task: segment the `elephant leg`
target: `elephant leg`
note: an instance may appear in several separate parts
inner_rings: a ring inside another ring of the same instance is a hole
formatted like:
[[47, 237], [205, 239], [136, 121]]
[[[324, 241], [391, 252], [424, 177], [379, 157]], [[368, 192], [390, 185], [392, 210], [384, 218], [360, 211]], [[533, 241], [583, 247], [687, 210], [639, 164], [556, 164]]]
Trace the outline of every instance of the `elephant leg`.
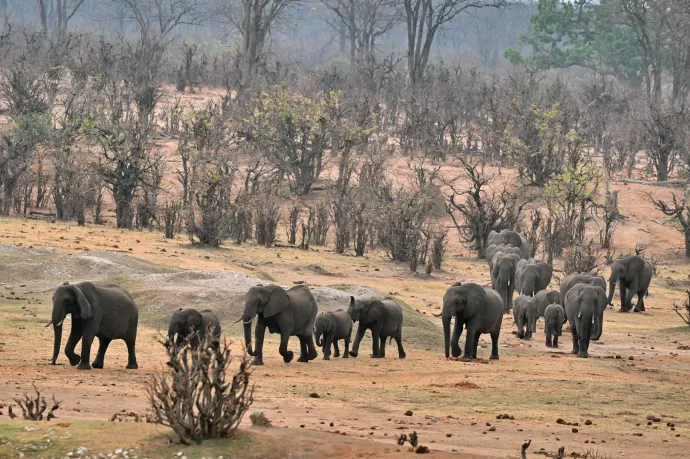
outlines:
[[481, 333], [477, 332], [475, 335], [473, 346], [473, 354], [472, 358], [476, 360], [477, 356], [478, 344]]
[[620, 312], [626, 312], [628, 311], [626, 303], [626, 295], [627, 291], [626, 288], [625, 283], [626, 282], [621, 279], [619, 288], [621, 304]]
[[579, 352], [579, 340], [577, 332], [577, 328], [574, 322], [571, 322], [570, 327], [571, 327], [571, 331], [573, 343], [573, 347], [571, 351], [571, 353], [577, 355]]
[[305, 339], [307, 347], [307, 359], [310, 360], [315, 360], [318, 355], [314, 341], [313, 334], [310, 333], [306, 335]]
[[475, 337], [476, 331], [474, 326], [468, 324], [467, 329], [464, 354], [462, 358], [464, 360], [468, 360], [472, 359], [475, 354], [474, 345], [475, 341]]
[[380, 358], [385, 358], [385, 354], [386, 340], [389, 338], [385, 336], [384, 337], [380, 337], [380, 345], [379, 354]]
[[366, 331], [366, 328], [361, 325], [363, 324], [360, 323], [356, 334], [354, 343], [352, 347], [352, 349], [349, 353], [349, 355], [353, 357], [357, 357], [358, 355], [358, 351], [360, 343]]
[[301, 335], [297, 335], [300, 343], [300, 356], [297, 361], [300, 362], [308, 362], [307, 354], [307, 347], [305, 338]]
[[645, 311], [644, 300], [644, 293], [646, 292], [638, 292], [637, 296], [638, 296], [637, 304], [636, 305], [634, 309], [634, 312], [640, 312]]
[[342, 357], [343, 358], [349, 358], [350, 337], [350, 335], [347, 335], [345, 338], [345, 344], [344, 351]]
[[76, 366], [80, 361], [81, 357], [77, 354], [74, 351], [79, 341], [82, 337], [81, 331], [81, 327], [73, 320], [73, 324], [65, 347], [65, 354], [69, 360], [71, 366]]
[[99, 347], [96, 358], [92, 363], [93, 368], [102, 369], [104, 364], [104, 357], [111, 340], [107, 338], [102, 337], [98, 337], [99, 339]]
[[[264, 321], [259, 317], [256, 324], [255, 331], [255, 341], [254, 358], [251, 365], [263, 365], [263, 348], [266, 325]], [[282, 336], [281, 338], [281, 346], [282, 344]], [[287, 341], [285, 346], [287, 349]]]
[[461, 354], [461, 350], [459, 344], [459, 340], [461, 336], [463, 329], [463, 324], [459, 322], [456, 317], [456, 322], [454, 327], [452, 336], [451, 341], [451, 357], [459, 357]]
[[82, 336], [82, 350], [80, 362], [77, 368], [83, 370], [90, 370], [91, 366], [89, 362], [90, 360], [90, 352], [92, 343], [95, 337], [93, 333], [87, 333]]
[[545, 328], [546, 342], [546, 347], [552, 348], [552, 335], [550, 329], [551, 328], [550, 324], [547, 324]]
[[323, 338], [323, 360], [330, 360], [332, 339], [330, 336], [327, 336]]
[[[381, 358], [380, 351], [381, 334], [382, 324], [377, 323], [371, 328], [373, 343], [373, 350], [371, 356], [373, 358]], [[385, 342], [384, 345], [385, 347]]]
[[553, 348], [558, 348], [558, 335], [554, 335], [553, 338]]
[[490, 334], [492, 343], [492, 351], [491, 353], [490, 360], [497, 360], [499, 359], [498, 348], [498, 342], [500, 334], [500, 329], [499, 331], [493, 332]]
[[338, 340], [337, 339], [333, 341], [334, 353], [334, 357], [340, 357], [340, 352], [338, 344]]
[[402, 359], [406, 358], [406, 354], [403, 347], [402, 342], [402, 332], [400, 329], [397, 334], [396, 334], [394, 338], [396, 342], [398, 348], [399, 358]]
[[514, 292], [514, 284], [515, 283], [511, 282], [508, 287], [507, 292], [508, 293], [507, 300], [507, 306], [506, 304], [507, 309], [504, 313], [509, 313], [512, 308], [512, 300]]
[[626, 310], [629, 311], [633, 309], [632, 301], [634, 297], [638, 294], [638, 286], [639, 284], [637, 280], [634, 280], [627, 285], [627, 294], [625, 300], [626, 306]]
[[[281, 334], [281, 339], [279, 347], [279, 352], [283, 359], [285, 363], [291, 362], [294, 356], [293, 352], [288, 350], [288, 343], [290, 335], [288, 331], [283, 331]], [[257, 338], [258, 340], [258, 335]]]
[[[138, 365], [136, 357], [136, 337], [133, 338], [126, 341], [128, 352], [128, 363], [125, 369], [138, 369]], [[216, 343], [217, 347], [220, 343]]]

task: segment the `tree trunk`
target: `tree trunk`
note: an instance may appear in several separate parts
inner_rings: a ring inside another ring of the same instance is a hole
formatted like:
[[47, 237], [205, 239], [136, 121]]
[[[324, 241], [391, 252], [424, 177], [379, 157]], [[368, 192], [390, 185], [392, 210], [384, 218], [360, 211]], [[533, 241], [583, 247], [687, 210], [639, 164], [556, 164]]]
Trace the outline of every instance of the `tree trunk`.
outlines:
[[685, 256], [689, 258], [690, 258], [690, 227], [686, 227], [684, 230], [685, 242]]

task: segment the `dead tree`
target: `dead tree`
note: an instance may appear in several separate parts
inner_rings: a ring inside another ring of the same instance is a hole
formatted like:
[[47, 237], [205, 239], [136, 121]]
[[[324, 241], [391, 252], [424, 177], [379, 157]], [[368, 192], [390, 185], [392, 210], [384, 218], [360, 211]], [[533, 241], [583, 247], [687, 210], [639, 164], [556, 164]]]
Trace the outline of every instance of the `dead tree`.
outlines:
[[674, 193], [671, 194], [671, 202], [670, 204], [660, 199], [654, 199], [650, 192], [647, 197], [651, 203], [664, 214], [673, 218], [677, 229], [684, 234], [685, 250], [685, 256], [690, 258], [690, 204], [688, 201], [690, 189], [686, 189], [685, 194], [681, 197]]
[[55, 418], [54, 412], [59, 408], [62, 402], [58, 402], [53, 395], [53, 402], [51, 407], [46, 414], [48, 407], [48, 403], [45, 398], [33, 383], [31, 383], [36, 393], [36, 398], [32, 399], [25, 393], [22, 398], [15, 398], [13, 399], [22, 411], [23, 420], [39, 421], [44, 420], [49, 421], [53, 418]]

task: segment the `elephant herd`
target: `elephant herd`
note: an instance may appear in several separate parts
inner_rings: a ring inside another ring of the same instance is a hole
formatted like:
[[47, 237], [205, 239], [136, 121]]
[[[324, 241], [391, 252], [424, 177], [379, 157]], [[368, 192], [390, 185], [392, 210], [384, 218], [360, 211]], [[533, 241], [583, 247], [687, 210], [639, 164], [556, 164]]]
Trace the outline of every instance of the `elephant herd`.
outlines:
[[[552, 266], [532, 259], [532, 248], [526, 238], [518, 233], [505, 230], [499, 233], [491, 232], [486, 250], [486, 258], [490, 269], [491, 287], [470, 283], [455, 283], [445, 292], [441, 314], [446, 358], [475, 359], [480, 334], [489, 334], [492, 342], [491, 359], [498, 359], [498, 343], [503, 315], [512, 311], [519, 339], [530, 339], [535, 332], [538, 318], [543, 317], [547, 347], [557, 347], [563, 324], [569, 322], [573, 341], [572, 353], [587, 358], [590, 340], [597, 340], [602, 336], [604, 311], [612, 301], [615, 287], [619, 284], [622, 312], [633, 310], [632, 298], [638, 296], [634, 311], [644, 311], [644, 298], [647, 294], [653, 272], [651, 264], [638, 256], [623, 257], [613, 263], [608, 283], [608, 297], [604, 278], [594, 273], [573, 273], [562, 279], [559, 290], [548, 290], [552, 275]], [[296, 336], [300, 343], [299, 362], [307, 362], [318, 357], [316, 345], [322, 348], [323, 359], [330, 360], [332, 346], [334, 357], [358, 357], [360, 344], [367, 330], [371, 332], [373, 344], [371, 358], [385, 358], [386, 340], [396, 342], [399, 358], [406, 358], [402, 340], [403, 310], [393, 299], [350, 299], [348, 309], [318, 314], [318, 306], [308, 287], [300, 284], [287, 290], [275, 285], [256, 285], [247, 291], [242, 318], [246, 350], [252, 356], [254, 365], [262, 365], [265, 331], [280, 335], [279, 352], [285, 363], [292, 362], [294, 354], [288, 347], [289, 337]], [[135, 350], [139, 310], [130, 295], [117, 285], [97, 286], [88, 282], [57, 287], [53, 298], [52, 323], [54, 330], [54, 343], [52, 363], [56, 363], [60, 351], [63, 322], [68, 314], [72, 314], [71, 329], [64, 351], [71, 365], [80, 369], [103, 368], [105, 352], [113, 339], [124, 339], [128, 349], [128, 369], [138, 368]], [[221, 326], [216, 316], [209, 310], [182, 309], [171, 314], [168, 332], [169, 343], [179, 346], [187, 342], [194, 348], [204, 341], [217, 348], [220, 342]], [[99, 345], [95, 360], [90, 364], [91, 343], [98, 336]], [[460, 350], [459, 341], [462, 331], [466, 330], [464, 354]], [[359, 323], [354, 341], [351, 346], [353, 323]], [[81, 355], [74, 353], [80, 339], [82, 343]], [[338, 345], [339, 340], [345, 341], [342, 354]], [[254, 337], [251, 328], [256, 318]], [[519, 296], [513, 301], [515, 289]]]

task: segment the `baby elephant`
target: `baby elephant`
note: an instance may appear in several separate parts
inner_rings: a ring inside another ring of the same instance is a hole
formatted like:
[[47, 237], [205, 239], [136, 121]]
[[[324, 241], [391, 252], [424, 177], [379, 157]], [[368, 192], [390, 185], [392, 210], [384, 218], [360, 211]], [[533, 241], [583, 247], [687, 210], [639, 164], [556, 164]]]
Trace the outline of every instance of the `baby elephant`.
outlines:
[[537, 317], [535, 304], [531, 297], [525, 295], [521, 295], [515, 300], [513, 309], [514, 319], [518, 329], [517, 333], [517, 337], [521, 339], [531, 339], [532, 334], [536, 331], [536, 321]]
[[217, 349], [220, 343], [221, 327], [219, 321], [212, 311], [206, 310], [200, 312], [194, 309], [181, 309], [171, 315], [170, 323], [168, 333], [168, 339], [177, 346], [181, 346], [185, 340], [189, 339], [191, 347], [195, 348], [206, 339], [207, 333], [211, 333], [210, 338], [211, 345]]
[[342, 358], [349, 358], [349, 348], [353, 324], [352, 320], [347, 311], [340, 309], [334, 312], [329, 312], [317, 316], [314, 328], [314, 335], [317, 346], [323, 346], [323, 360], [330, 360], [331, 348], [331, 343], [335, 349], [334, 357], [340, 357], [340, 352], [338, 345], [338, 340], [342, 339], [346, 342]]
[[545, 309], [544, 314], [545, 323], [544, 330], [546, 337], [546, 346], [549, 347], [558, 348], [558, 338], [562, 333], [562, 327], [565, 320], [565, 312], [562, 306], [554, 303], [550, 305]]

